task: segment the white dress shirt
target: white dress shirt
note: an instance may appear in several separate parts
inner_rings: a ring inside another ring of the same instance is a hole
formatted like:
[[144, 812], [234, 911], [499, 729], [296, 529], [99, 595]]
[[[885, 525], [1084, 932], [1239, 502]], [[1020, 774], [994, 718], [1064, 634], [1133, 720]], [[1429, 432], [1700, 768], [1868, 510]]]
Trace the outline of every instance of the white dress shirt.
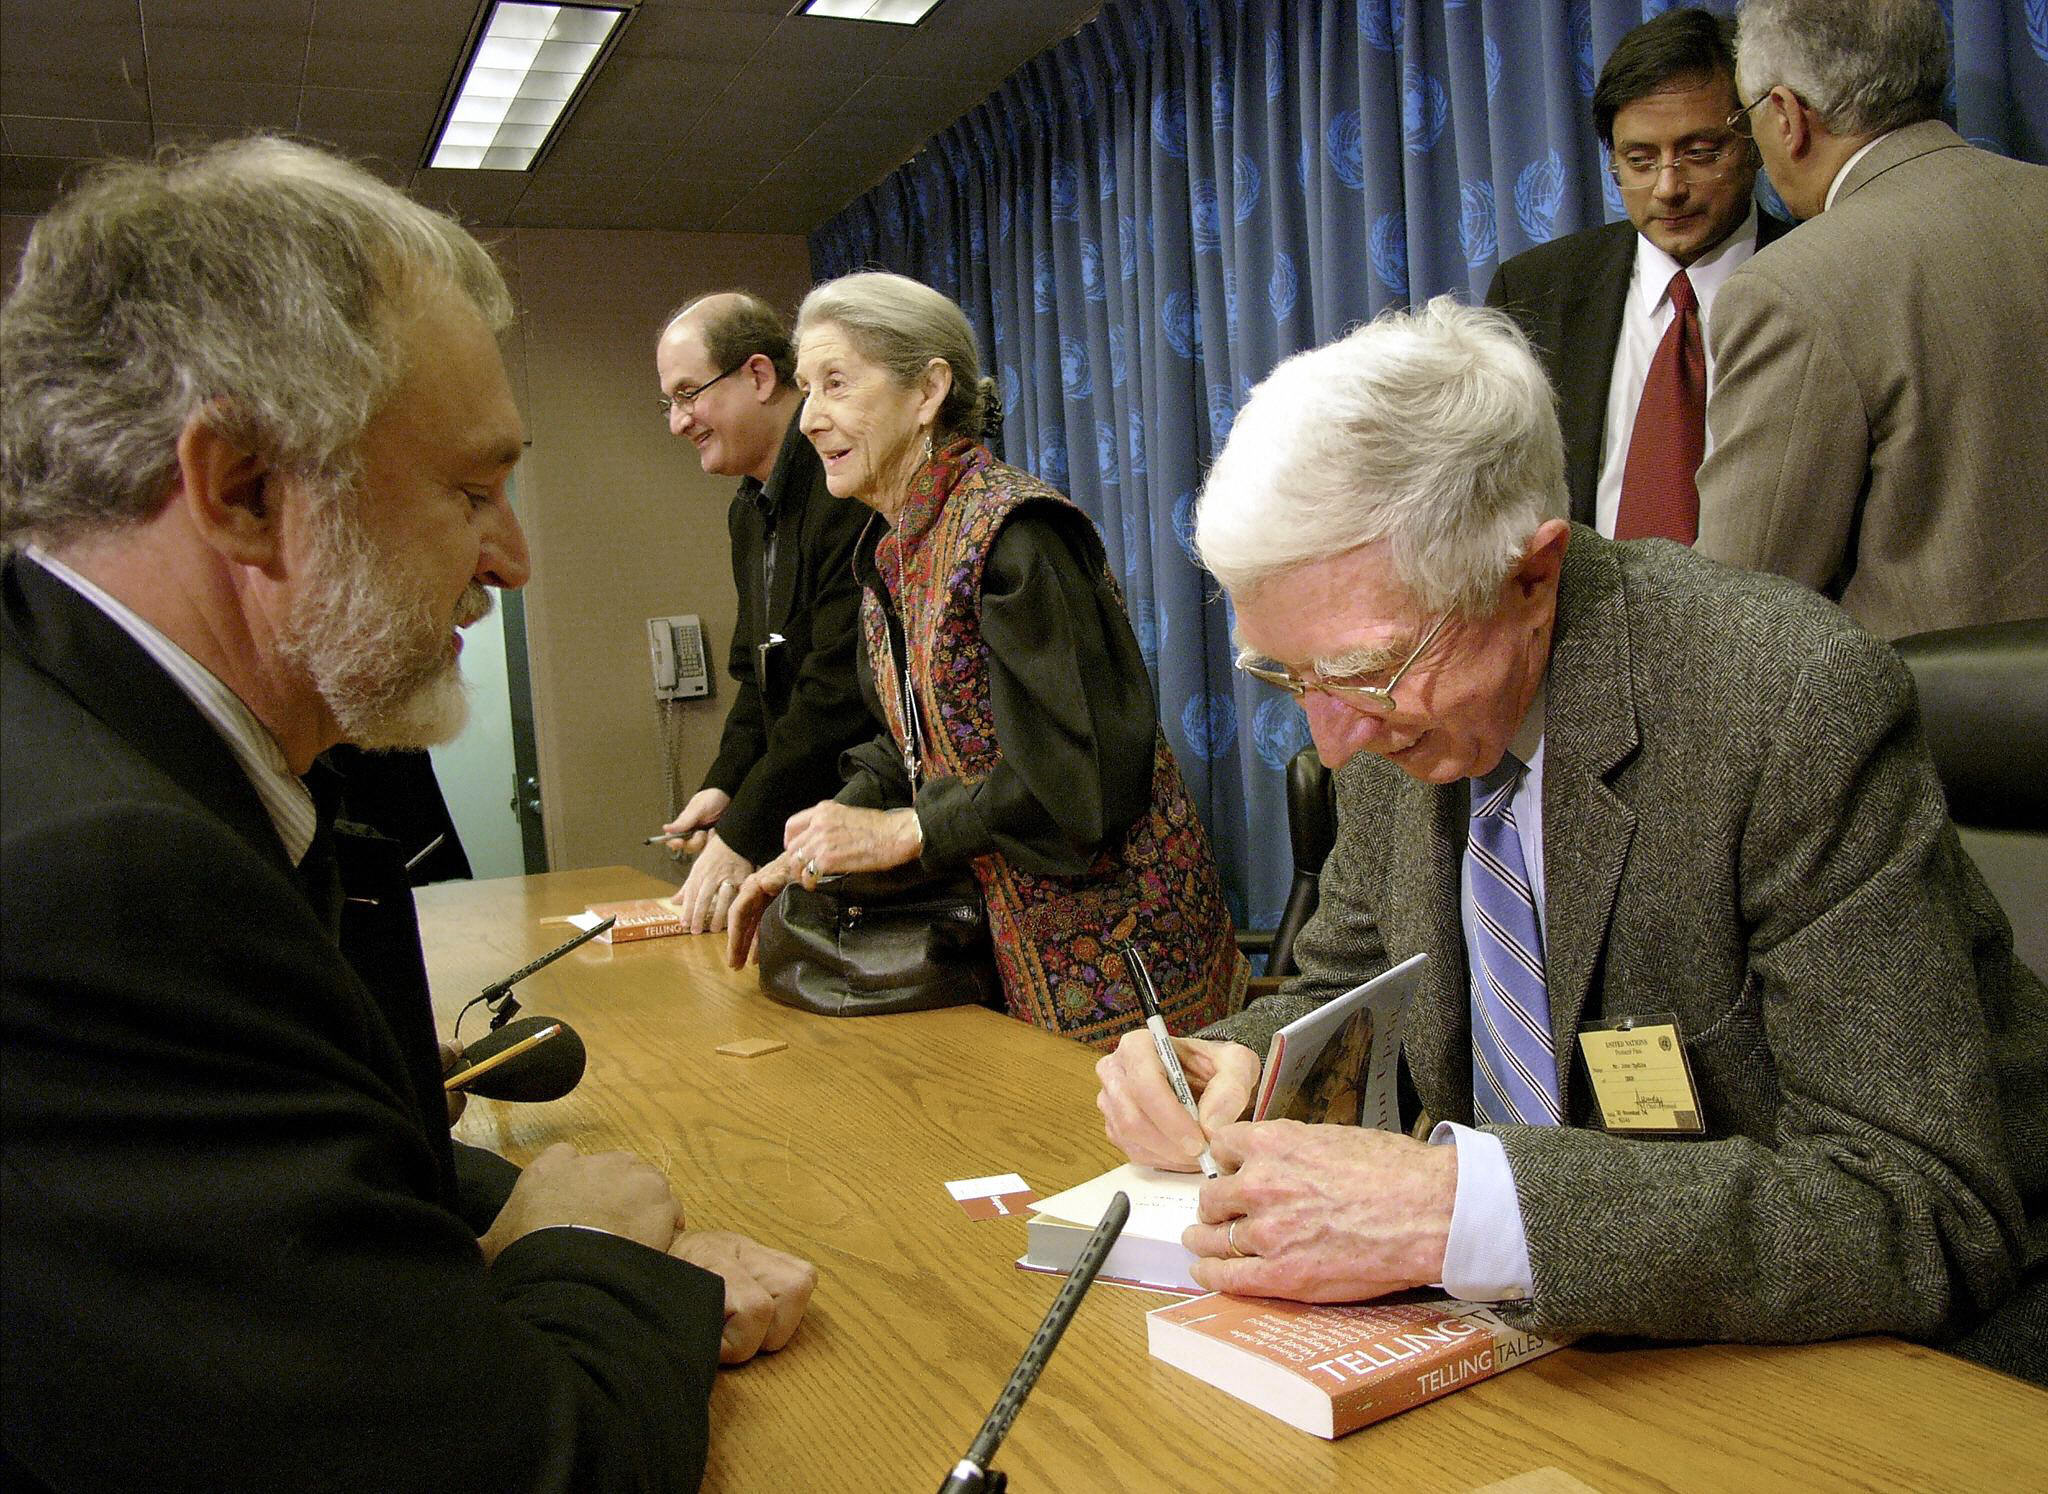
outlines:
[[224, 740], [253, 785], [294, 866], [302, 861], [317, 830], [317, 814], [312, 795], [302, 780], [291, 771], [276, 739], [240, 698], [226, 684], [146, 619], [78, 572], [33, 545], [25, 551], [29, 558], [72, 588], [130, 636], [165, 671]]
[[1843, 182], [1859, 161], [1892, 132], [1888, 131], [1868, 141], [1848, 158], [1832, 179], [1824, 199], [1823, 211], [1832, 208]]
[[[1596, 491], [1595, 527], [1606, 538], [1614, 535], [1626, 462], [1636, 414], [1652, 359], [1673, 317], [1668, 288], [1673, 277], [1684, 268], [1695, 295], [1703, 338], [1716, 294], [1729, 275], [1756, 251], [1759, 212], [1753, 202], [1741, 227], [1690, 266], [1683, 266], [1639, 232], [1636, 237], [1636, 254], [1614, 358], [1604, 424], [1602, 463]], [[1714, 384], [1714, 361], [1708, 343], [1707, 372], [1709, 397]]]

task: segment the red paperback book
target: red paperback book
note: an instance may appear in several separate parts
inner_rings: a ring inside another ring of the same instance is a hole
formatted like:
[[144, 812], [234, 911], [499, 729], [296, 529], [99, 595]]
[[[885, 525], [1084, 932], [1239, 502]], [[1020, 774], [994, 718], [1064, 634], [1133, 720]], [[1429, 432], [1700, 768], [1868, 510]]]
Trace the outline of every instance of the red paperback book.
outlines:
[[1332, 1439], [1557, 1349], [1569, 1341], [1516, 1330], [1484, 1305], [1442, 1297], [1351, 1305], [1320, 1305], [1212, 1294], [1153, 1310], [1147, 1315], [1149, 1348], [1153, 1357], [1176, 1366], [1303, 1430]]
[[661, 897], [590, 905], [585, 911], [596, 918], [615, 917], [616, 921], [612, 928], [599, 936], [600, 941], [613, 944], [681, 934], [685, 931], [681, 910]]

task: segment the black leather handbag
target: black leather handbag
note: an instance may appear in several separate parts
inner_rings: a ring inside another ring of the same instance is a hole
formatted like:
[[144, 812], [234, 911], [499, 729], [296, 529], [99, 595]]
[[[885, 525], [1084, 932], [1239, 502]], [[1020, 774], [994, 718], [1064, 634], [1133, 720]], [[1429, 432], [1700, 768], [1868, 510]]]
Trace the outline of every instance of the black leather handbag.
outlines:
[[758, 932], [760, 978], [765, 991], [782, 1004], [828, 1016], [885, 1015], [963, 1005], [1003, 1006], [983, 902], [972, 876], [940, 881], [911, 881], [892, 873], [854, 874], [811, 891], [793, 882], [767, 907]]

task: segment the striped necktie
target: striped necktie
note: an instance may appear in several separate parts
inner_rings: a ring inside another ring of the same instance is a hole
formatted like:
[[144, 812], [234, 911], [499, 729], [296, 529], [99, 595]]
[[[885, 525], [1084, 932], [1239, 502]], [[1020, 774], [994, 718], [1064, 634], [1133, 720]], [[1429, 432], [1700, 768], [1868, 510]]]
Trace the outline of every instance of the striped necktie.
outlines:
[[1473, 783], [1473, 807], [1466, 849], [1466, 864], [1474, 907], [1474, 941], [1470, 951], [1474, 1106], [1482, 1124], [1559, 1124], [1560, 1110], [1541, 932], [1511, 800], [1527, 769], [1510, 754], [1490, 775]]

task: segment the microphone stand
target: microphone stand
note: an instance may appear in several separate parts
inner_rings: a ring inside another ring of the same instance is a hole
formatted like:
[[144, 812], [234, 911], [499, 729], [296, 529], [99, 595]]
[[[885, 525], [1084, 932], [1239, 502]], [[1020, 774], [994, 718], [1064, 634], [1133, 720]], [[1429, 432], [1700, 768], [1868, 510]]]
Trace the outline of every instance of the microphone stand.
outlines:
[[1117, 1192], [968, 1450], [943, 1481], [938, 1494], [1004, 1494], [1008, 1477], [988, 1465], [1128, 1219], [1130, 1206], [1127, 1194]]
[[579, 932], [576, 936], [498, 981], [486, 986], [475, 1000], [486, 1003], [492, 1015], [488, 1030], [497, 1032], [518, 1014], [521, 1005], [509, 992], [512, 986], [612, 927], [616, 921], [616, 917], [607, 917], [591, 929]]

